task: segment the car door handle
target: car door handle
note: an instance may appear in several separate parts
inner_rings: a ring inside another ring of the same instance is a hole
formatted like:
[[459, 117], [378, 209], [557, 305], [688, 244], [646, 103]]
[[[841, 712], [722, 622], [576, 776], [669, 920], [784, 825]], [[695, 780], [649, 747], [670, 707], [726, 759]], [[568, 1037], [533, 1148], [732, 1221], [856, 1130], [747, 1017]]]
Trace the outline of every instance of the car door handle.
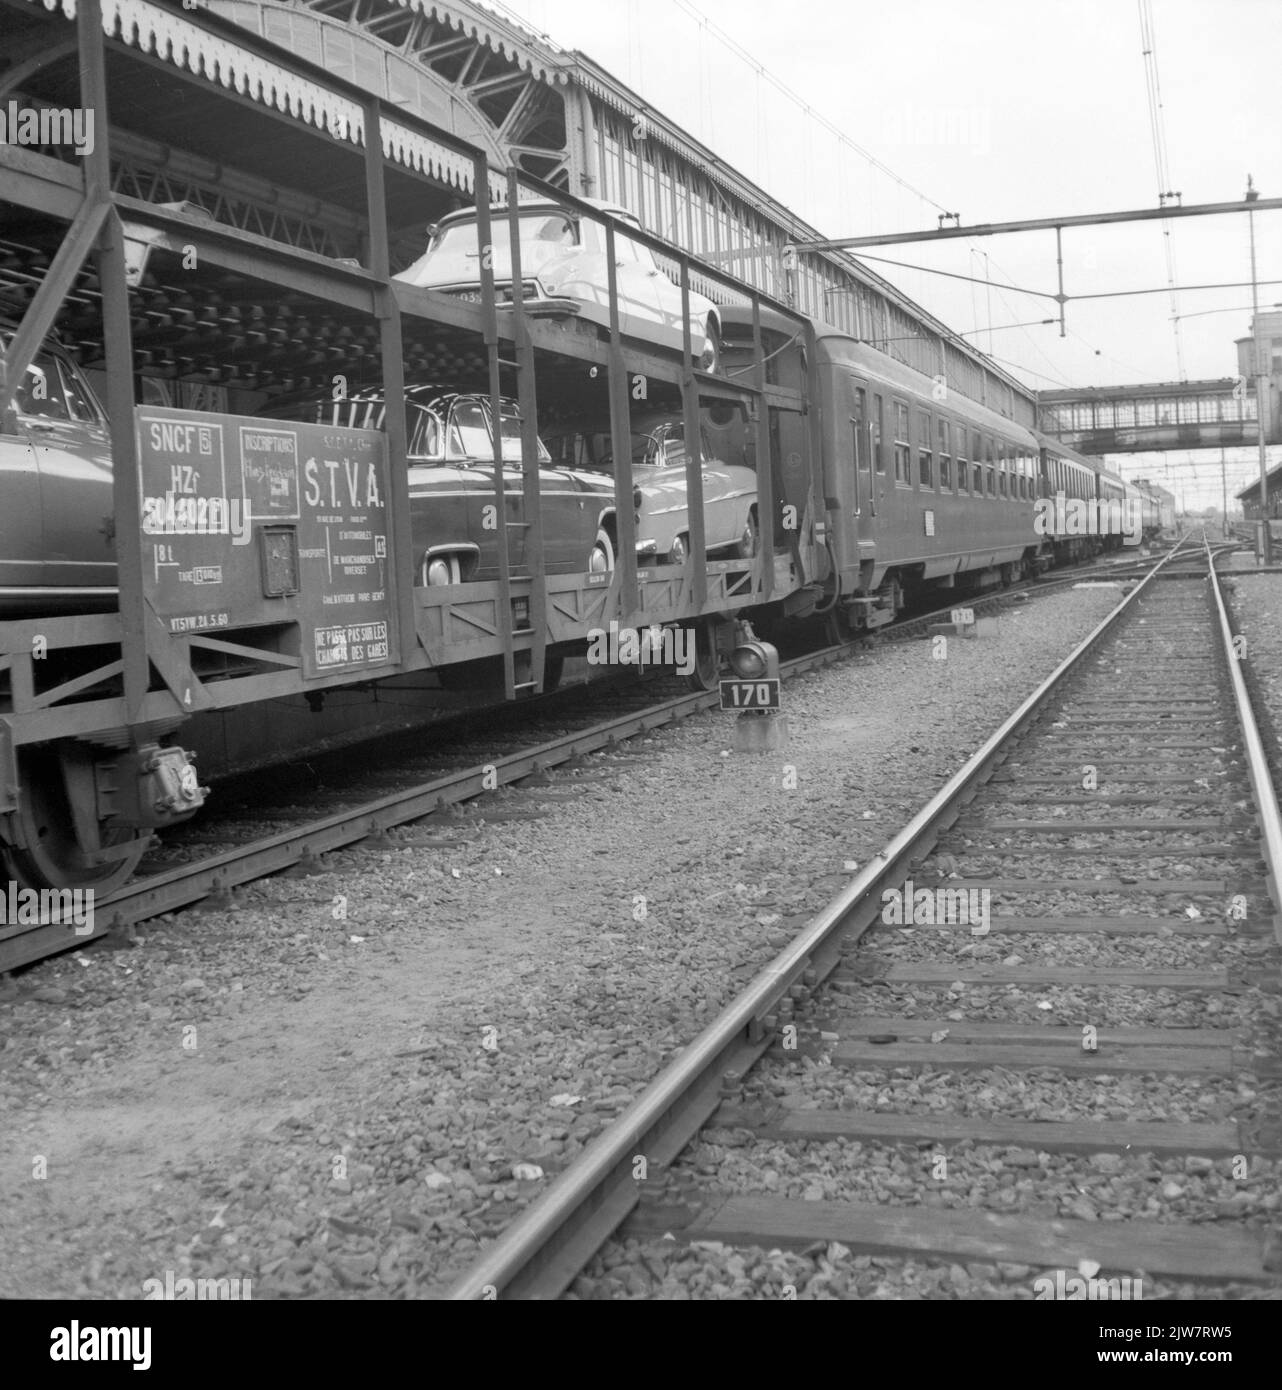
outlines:
[[55, 431], [57, 427], [55, 423], [51, 421], [42, 419], [31, 419], [26, 422], [28, 428], [36, 431], [50, 433]]

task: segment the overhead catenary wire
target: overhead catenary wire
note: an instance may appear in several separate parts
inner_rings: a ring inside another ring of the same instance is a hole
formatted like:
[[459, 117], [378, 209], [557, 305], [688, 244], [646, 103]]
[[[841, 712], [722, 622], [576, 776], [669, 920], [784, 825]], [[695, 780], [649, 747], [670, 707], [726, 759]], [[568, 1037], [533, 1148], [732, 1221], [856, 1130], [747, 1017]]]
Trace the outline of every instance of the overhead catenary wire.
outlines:
[[[1137, 0], [1145, 73], [1146, 93], [1156, 175], [1160, 204], [1173, 195], [1167, 153], [1157, 53], [1157, 41], [1150, 0]], [[1170, 221], [1164, 218], [1161, 222], [1168, 282], [1170, 287], [1174, 337], [1179, 379], [1186, 380], [1176, 284], [1175, 256]]]
[[689, 0], [672, 0], [673, 4], [700, 25], [701, 31], [708, 33], [782, 95], [797, 106], [803, 113], [873, 168], [941, 213], [948, 211], [942, 205], [914, 186], [856, 142], [830, 120], [817, 111], [800, 95], [775, 75], [768, 66], [746, 50]]

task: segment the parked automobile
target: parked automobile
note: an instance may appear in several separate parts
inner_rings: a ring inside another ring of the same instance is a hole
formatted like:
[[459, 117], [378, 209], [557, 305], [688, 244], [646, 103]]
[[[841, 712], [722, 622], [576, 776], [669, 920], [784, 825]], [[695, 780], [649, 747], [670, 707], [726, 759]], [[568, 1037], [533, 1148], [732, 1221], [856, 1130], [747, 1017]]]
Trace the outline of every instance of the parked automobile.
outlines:
[[[75, 611], [114, 606], [116, 578], [110, 438], [105, 413], [76, 362], [52, 339], [33, 357], [15, 394], [12, 408], [0, 420], [0, 609], [8, 613]], [[6, 347], [14, 324], [0, 324], [0, 347]]]
[[[574, 313], [608, 330], [610, 321], [605, 223], [571, 213], [552, 200], [522, 202], [519, 219], [523, 303], [528, 312], [549, 315]], [[680, 351], [683, 341], [681, 289], [663, 271], [648, 248], [620, 233], [615, 233], [616, 277], [621, 333]], [[475, 209], [453, 213], [431, 228], [426, 253], [395, 279], [467, 299], [480, 301], [480, 251]], [[690, 291], [690, 324], [693, 360], [705, 371], [717, 371], [720, 360], [720, 316], [713, 301]], [[511, 242], [506, 206], [492, 207], [494, 246], [492, 263], [499, 305], [513, 302]], [[583, 200], [627, 225], [641, 231], [639, 221], [622, 206], [598, 200]]]
[[[406, 388], [409, 491], [417, 584], [442, 585], [497, 579], [499, 539], [506, 529], [512, 566], [518, 570], [526, 565], [526, 530], [522, 525], [486, 526], [485, 508], [494, 503], [494, 439], [490, 398], [426, 384]], [[613, 483], [596, 473], [553, 467], [546, 447], [539, 442], [539, 476], [546, 573], [606, 572], [613, 568]], [[386, 409], [382, 391], [365, 390], [339, 403], [328, 399], [269, 403], [263, 412], [353, 428], [384, 428]], [[506, 523], [523, 522], [521, 421], [514, 401], [502, 399], [499, 431], [504, 469]]]
[[[653, 558], [656, 563], [683, 564], [690, 550], [684, 419], [666, 414], [633, 416], [631, 434], [632, 476], [637, 502], [636, 546], [639, 559]], [[718, 459], [707, 430], [700, 430], [706, 548], [709, 556], [750, 558], [756, 554], [761, 540], [754, 469]], [[549, 432], [548, 442], [554, 461], [561, 466], [609, 472], [613, 470], [612, 437], [608, 426], [593, 430]]]

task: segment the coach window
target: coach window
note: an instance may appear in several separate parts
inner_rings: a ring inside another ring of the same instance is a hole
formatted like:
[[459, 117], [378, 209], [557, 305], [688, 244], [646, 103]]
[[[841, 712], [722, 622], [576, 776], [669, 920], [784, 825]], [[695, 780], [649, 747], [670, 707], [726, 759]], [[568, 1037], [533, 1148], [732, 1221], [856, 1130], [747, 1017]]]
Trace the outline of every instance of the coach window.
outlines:
[[884, 418], [884, 404], [882, 396], [874, 393], [873, 400], [872, 431], [872, 448], [875, 470], [879, 473], [885, 473], [885, 458], [882, 447]]
[[955, 432], [955, 439], [957, 454], [956, 461], [956, 488], [958, 492], [965, 492], [968, 486], [967, 469], [967, 464], [965, 456], [967, 436], [967, 432], [964, 426], [959, 425]]
[[997, 495], [995, 456], [995, 447], [991, 437], [985, 437], [986, 480], [985, 495], [991, 499]]
[[919, 481], [921, 487], [933, 489], [934, 483], [933, 455], [931, 449], [931, 426], [930, 417], [922, 412], [918, 417], [919, 463]]
[[907, 405], [896, 401], [894, 405], [895, 423], [894, 451], [895, 463], [895, 482], [910, 487], [911, 446], [909, 432], [909, 413]]
[[940, 489], [951, 489], [952, 485], [951, 436], [951, 426], [949, 422], [941, 419], [938, 423], [939, 477]]

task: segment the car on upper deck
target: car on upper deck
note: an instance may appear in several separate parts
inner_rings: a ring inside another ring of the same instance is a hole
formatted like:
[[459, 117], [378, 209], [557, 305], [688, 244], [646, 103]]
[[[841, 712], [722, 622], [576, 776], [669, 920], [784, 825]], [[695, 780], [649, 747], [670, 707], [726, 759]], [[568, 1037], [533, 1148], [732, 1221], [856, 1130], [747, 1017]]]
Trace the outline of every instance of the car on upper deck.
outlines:
[[[574, 313], [608, 331], [610, 324], [609, 277], [605, 223], [572, 212], [551, 199], [520, 203], [519, 228], [523, 304], [527, 312], [550, 316]], [[615, 239], [615, 264], [620, 330], [626, 336], [680, 351], [683, 345], [682, 291], [659, 265], [650, 249], [618, 230]], [[481, 300], [481, 257], [476, 210], [454, 212], [430, 228], [427, 251], [395, 279], [465, 299]], [[720, 362], [720, 319], [717, 304], [691, 289], [689, 317], [693, 360], [703, 371], [717, 372]], [[507, 207], [496, 204], [491, 210], [494, 243], [492, 264], [499, 307], [513, 302], [512, 248]], [[642, 231], [640, 223], [626, 208], [614, 203], [585, 198], [587, 203], [629, 228]]]

